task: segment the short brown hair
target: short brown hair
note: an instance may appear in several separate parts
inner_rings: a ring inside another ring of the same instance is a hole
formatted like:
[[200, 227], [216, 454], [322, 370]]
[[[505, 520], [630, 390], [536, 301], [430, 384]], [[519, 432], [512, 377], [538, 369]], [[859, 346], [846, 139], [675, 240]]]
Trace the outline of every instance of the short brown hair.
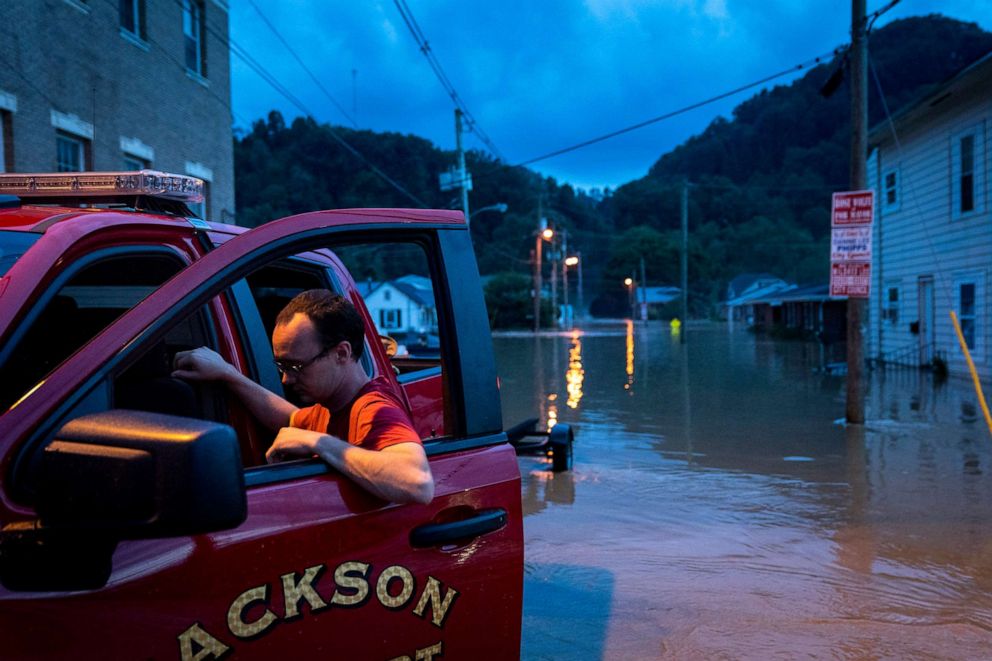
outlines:
[[311, 289], [298, 294], [281, 310], [276, 319], [276, 325], [287, 325], [296, 314], [304, 314], [314, 323], [324, 349], [329, 349], [347, 340], [351, 346], [353, 359], [358, 362], [364, 351], [365, 326], [361, 317], [353, 305], [345, 298], [326, 289]]

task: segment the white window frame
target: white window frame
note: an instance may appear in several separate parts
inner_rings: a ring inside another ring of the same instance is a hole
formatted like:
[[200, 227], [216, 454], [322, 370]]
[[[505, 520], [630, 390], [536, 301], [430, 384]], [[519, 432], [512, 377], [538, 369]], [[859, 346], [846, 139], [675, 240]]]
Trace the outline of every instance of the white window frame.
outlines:
[[402, 327], [401, 309], [397, 308], [382, 308], [380, 311], [380, 328], [383, 330], [395, 330]]
[[[985, 274], [980, 272], [970, 272], [957, 275], [953, 281], [954, 308], [964, 336], [965, 332], [966, 322], [971, 322], [973, 326], [973, 346], [969, 344], [969, 350], [973, 360], [977, 363], [984, 362], [985, 348], [985, 328], [983, 322], [985, 318], [985, 293], [984, 288]], [[974, 285], [974, 297], [973, 310], [966, 314], [961, 306], [961, 288], [966, 285]]]
[[[183, 0], [182, 9], [184, 55], [185, 65], [188, 73], [200, 78], [206, 78], [204, 50], [204, 42], [203, 27], [205, 23], [205, 4], [195, 0]], [[195, 66], [191, 68], [187, 49], [189, 41], [193, 42]]]
[[[883, 319], [888, 321], [889, 325], [894, 326], [898, 326], [901, 309], [901, 304], [902, 292], [899, 282], [885, 283], [882, 313]], [[894, 290], [897, 298], [892, 302], [891, 294]]]
[[123, 14], [119, 14], [120, 32], [121, 36], [135, 44], [147, 50], [148, 46], [146, 39], [146, 35], [141, 28], [143, 24], [147, 26], [146, 19], [146, 4], [145, 0], [123, 0], [123, 2], [131, 5], [133, 16], [133, 25], [129, 26], [125, 25], [123, 21], [124, 17]]
[[[951, 220], [959, 220], [968, 219], [983, 213], [985, 208], [985, 143], [984, 128], [982, 124], [977, 124], [953, 135], [951, 139]], [[962, 197], [961, 193], [962, 167], [962, 141], [970, 135], [973, 140], [972, 165], [972, 187], [973, 209], [966, 211], [961, 211]]]
[[[900, 168], [896, 166], [883, 171], [881, 179], [881, 186], [882, 208], [887, 212], [894, 212], [899, 210], [901, 206], [901, 175]], [[894, 178], [894, 182], [891, 188], [888, 184], [888, 180], [890, 176]], [[894, 194], [894, 199], [890, 204], [889, 199], [890, 189]]]
[[[63, 131], [56, 132], [56, 155], [55, 170], [58, 172], [80, 172], [85, 170], [86, 166], [86, 154], [87, 140], [80, 136]], [[78, 169], [64, 169], [60, 154], [60, 142], [64, 142], [74, 147], [78, 162]]]

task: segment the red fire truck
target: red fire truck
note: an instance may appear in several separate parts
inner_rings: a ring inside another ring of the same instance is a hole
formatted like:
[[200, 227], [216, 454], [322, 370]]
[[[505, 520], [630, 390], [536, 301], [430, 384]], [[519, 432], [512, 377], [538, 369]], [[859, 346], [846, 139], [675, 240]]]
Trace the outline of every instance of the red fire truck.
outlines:
[[[135, 173], [0, 174], [0, 658], [276, 658], [295, 655], [357, 659], [507, 658], [519, 656], [523, 552], [519, 473], [515, 454], [502, 428], [497, 378], [479, 276], [466, 224], [459, 212], [386, 209], [309, 212], [247, 230], [197, 220], [187, 208], [202, 199], [202, 181], [143, 170]], [[394, 505], [378, 500], [315, 459], [267, 465], [263, 454], [273, 438], [222, 385], [181, 381], [169, 375], [175, 352], [208, 345], [254, 380], [282, 394], [269, 340], [276, 315], [292, 295], [311, 288], [335, 289], [353, 302], [366, 322], [365, 371], [392, 380], [404, 398], [429, 456], [437, 494], [429, 505]], [[417, 309], [366, 306], [369, 284], [406, 274], [425, 292]], [[382, 327], [416, 314], [420, 341], [382, 341]]]

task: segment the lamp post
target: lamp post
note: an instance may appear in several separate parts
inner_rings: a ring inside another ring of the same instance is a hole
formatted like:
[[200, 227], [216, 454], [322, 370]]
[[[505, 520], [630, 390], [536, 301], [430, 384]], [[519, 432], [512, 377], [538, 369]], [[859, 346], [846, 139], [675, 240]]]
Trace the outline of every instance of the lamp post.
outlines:
[[[573, 315], [570, 314], [569, 303], [568, 270], [568, 266], [580, 266], [578, 256], [569, 256], [564, 259], [562, 263], [562, 276], [563, 284], [565, 317], [568, 329], [571, 330], [572, 326]], [[579, 295], [581, 300], [581, 285], [580, 283]]]
[[[540, 329], [540, 323], [542, 279], [542, 241], [546, 241], [550, 242], [554, 236], [554, 231], [549, 228], [539, 226], [536, 236], [536, 240], [534, 260], [535, 267], [534, 272], [534, 332], [537, 333]], [[542, 224], [547, 222], [542, 218]]]
[[624, 284], [627, 288], [628, 298], [628, 303], [630, 311], [631, 320], [634, 320], [634, 292], [635, 282], [632, 277], [628, 277], [624, 279]]

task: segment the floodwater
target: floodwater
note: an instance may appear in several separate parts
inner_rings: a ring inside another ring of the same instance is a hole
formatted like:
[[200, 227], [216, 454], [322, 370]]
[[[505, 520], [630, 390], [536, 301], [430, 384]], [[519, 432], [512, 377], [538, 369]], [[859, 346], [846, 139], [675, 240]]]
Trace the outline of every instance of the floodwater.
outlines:
[[823, 359], [818, 345], [767, 340], [718, 325], [689, 329], [685, 345], [656, 321], [647, 327], [619, 324], [552, 336], [495, 338], [507, 426], [532, 417], [572, 424], [577, 430], [573, 471], [554, 475], [542, 457], [520, 457], [526, 545], [522, 658], [532, 659], [990, 659], [992, 652], [992, 444], [970, 383], [955, 378], [936, 385], [928, 373], [905, 371], [871, 372], [865, 427], [846, 427], [837, 421], [844, 416], [844, 379], [816, 370]]

